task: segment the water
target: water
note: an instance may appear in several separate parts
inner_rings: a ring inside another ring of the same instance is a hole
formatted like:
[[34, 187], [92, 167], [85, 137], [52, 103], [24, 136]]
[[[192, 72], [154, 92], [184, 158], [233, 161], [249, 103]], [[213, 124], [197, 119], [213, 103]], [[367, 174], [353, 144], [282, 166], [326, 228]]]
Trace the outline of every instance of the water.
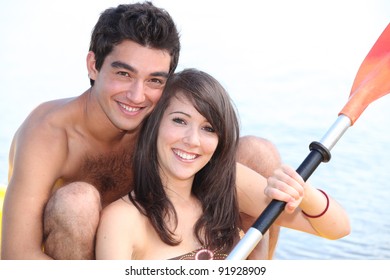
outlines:
[[[390, 19], [390, 3], [383, 0], [343, 1], [330, 0], [320, 4], [310, 1], [239, 1], [212, 1], [201, 0], [197, 2], [162, 0], [153, 2], [164, 7], [171, 13], [181, 31], [182, 49], [179, 68], [194, 67], [204, 70], [218, 78], [229, 91], [239, 110], [242, 126], [242, 133], [263, 136], [277, 145], [284, 162], [297, 167], [307, 155], [310, 142], [319, 140], [336, 119], [338, 113], [346, 102], [356, 73], [362, 61]], [[46, 100], [78, 95], [88, 87], [85, 59], [91, 30], [100, 12], [108, 6], [117, 6], [118, 1], [67, 1], [0, 1], [0, 82], [0, 183], [6, 184], [8, 148], [13, 134], [21, 122], [35, 106]], [[282, 230], [275, 259], [390, 259], [390, 199], [389, 149], [390, 135], [390, 97], [386, 96], [370, 105], [354, 125], [350, 128], [333, 149], [331, 162], [320, 165], [310, 179], [312, 184], [325, 190], [339, 201], [351, 216], [352, 234], [340, 240], [333, 241], [286, 229]]]

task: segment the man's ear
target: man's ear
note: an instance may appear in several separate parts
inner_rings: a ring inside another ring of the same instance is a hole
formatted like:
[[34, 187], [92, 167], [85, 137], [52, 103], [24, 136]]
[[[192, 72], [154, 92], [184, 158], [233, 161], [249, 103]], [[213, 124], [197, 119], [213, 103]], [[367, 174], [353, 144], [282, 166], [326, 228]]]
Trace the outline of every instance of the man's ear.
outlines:
[[96, 61], [94, 52], [90, 51], [89, 51], [87, 55], [86, 63], [87, 62], [88, 77], [93, 80], [96, 80], [97, 75], [98, 71], [96, 68]]

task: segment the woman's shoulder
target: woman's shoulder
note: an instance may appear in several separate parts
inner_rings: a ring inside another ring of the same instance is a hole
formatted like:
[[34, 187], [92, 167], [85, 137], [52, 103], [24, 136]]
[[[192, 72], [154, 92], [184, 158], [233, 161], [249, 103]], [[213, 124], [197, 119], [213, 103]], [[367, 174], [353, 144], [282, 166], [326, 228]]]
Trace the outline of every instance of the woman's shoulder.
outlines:
[[131, 218], [133, 219], [137, 217], [141, 217], [142, 215], [137, 208], [130, 200], [127, 195], [123, 197], [122, 197], [106, 206], [102, 211], [102, 218], [109, 218], [113, 217], [126, 218]]
[[[139, 211], [127, 197], [123, 197], [108, 205], [103, 209], [101, 214], [99, 228], [99, 232], [103, 232], [112, 236], [125, 239], [130, 234], [134, 238], [137, 236], [141, 236], [145, 234], [143, 229], [145, 228], [144, 224], [147, 223], [147, 218], [141, 213]], [[121, 236], [123, 234], [126, 236]]]
[[102, 211], [99, 226], [97, 231], [96, 250], [97, 258], [102, 259], [132, 259], [139, 246], [144, 246], [144, 237], [146, 233], [143, 225], [145, 222], [138, 210], [126, 197], [123, 197], [105, 207]]

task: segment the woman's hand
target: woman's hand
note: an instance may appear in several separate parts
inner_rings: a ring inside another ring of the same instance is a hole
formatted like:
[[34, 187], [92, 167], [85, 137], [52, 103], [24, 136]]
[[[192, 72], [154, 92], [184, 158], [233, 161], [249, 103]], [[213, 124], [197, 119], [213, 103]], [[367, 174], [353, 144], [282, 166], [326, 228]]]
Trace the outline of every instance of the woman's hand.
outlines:
[[305, 183], [301, 176], [291, 167], [287, 165], [282, 165], [281, 167], [275, 170], [272, 176], [268, 178], [267, 183], [268, 183], [264, 191], [264, 192], [269, 198], [278, 200], [283, 201], [287, 203], [285, 209], [286, 213], [293, 213], [300, 204], [304, 196]]

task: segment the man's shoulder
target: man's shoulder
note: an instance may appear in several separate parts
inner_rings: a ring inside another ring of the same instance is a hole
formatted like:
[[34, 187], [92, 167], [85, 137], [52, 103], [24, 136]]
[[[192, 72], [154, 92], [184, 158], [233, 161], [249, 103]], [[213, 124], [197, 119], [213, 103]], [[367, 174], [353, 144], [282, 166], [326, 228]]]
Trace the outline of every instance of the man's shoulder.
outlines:
[[44, 102], [39, 105], [33, 110], [28, 118], [31, 121], [38, 121], [38, 123], [45, 123], [45, 121], [57, 120], [61, 120], [62, 117], [66, 117], [75, 113], [75, 111], [78, 107], [78, 101], [77, 103], [78, 98], [66, 98], [60, 99], [52, 100]]
[[70, 99], [61, 99], [59, 100], [54, 100], [45, 102], [39, 105], [31, 112], [18, 129], [14, 135], [12, 148], [16, 150], [17, 147], [22, 147], [22, 150], [29, 153], [36, 154], [34, 151], [52, 151], [57, 150], [61, 147], [66, 148], [68, 145], [68, 138], [67, 127], [69, 127], [69, 123], [67, 120], [71, 118], [66, 114], [72, 114], [71, 111], [64, 107], [67, 102], [69, 103]]
[[69, 124], [68, 120], [75, 114], [77, 105], [73, 102], [77, 99], [71, 98], [65, 99], [60, 99], [43, 102], [33, 109], [23, 122], [20, 127], [18, 131], [29, 134], [44, 133], [46, 129], [48, 133], [50, 132], [57, 133], [63, 128], [64, 128]]

